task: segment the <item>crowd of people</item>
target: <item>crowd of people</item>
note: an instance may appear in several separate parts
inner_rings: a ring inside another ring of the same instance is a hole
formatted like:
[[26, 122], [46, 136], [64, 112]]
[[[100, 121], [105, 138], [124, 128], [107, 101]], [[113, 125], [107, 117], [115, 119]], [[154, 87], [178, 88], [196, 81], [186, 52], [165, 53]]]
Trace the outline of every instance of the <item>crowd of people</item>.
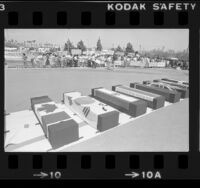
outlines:
[[27, 67], [70, 67], [94, 67], [92, 68], [100, 67], [104, 67], [108, 64], [109, 60], [111, 63], [112, 59], [108, 57], [104, 58], [104, 62], [103, 62], [101, 57], [94, 56], [80, 55], [61, 55], [54, 53], [46, 53], [44, 54], [43, 54], [35, 56], [28, 56], [25, 54], [23, 54], [23, 58], [24, 66]]
[[[21, 52], [21, 55], [16, 56], [16, 52], [8, 52], [5, 58], [5, 64], [7, 64], [9, 58], [14, 54], [16, 58], [13, 57], [13, 61], [17, 60], [21, 65], [17, 67], [32, 68], [43, 68], [47, 67], [51, 68], [62, 67], [62, 68], [67, 67], [88, 67], [95, 68], [104, 67], [108, 68], [123, 67], [134, 67], [151, 68], [153, 67], [162, 68], [166, 67], [184, 69], [189, 69], [189, 62], [177, 59], [178, 58], [167, 58], [169, 59], [159, 57], [153, 58], [142, 54], [136, 53], [128, 53], [113, 51], [94, 51], [91, 53], [81, 52], [73, 54], [67, 51], [56, 51], [52, 52], [50, 51], [42, 52], [34, 51], [28, 50], [30, 51]], [[18, 60], [21, 58], [21, 61]]]
[[101, 54], [83, 55], [85, 54], [77, 55], [66, 55], [55, 53], [49, 53], [33, 55], [34, 54], [28, 55], [24, 53], [23, 54], [23, 59], [24, 67], [55, 67], [53, 68], [60, 67], [89, 67], [93, 68], [102, 67], [137, 67], [137, 66], [146, 68], [155, 67], [168, 67], [175, 68], [179, 67], [181, 69], [186, 69], [190, 68], [188, 62], [184, 61], [176, 60], [165, 59], [151, 58], [139, 56], [122, 55], [110, 54]]

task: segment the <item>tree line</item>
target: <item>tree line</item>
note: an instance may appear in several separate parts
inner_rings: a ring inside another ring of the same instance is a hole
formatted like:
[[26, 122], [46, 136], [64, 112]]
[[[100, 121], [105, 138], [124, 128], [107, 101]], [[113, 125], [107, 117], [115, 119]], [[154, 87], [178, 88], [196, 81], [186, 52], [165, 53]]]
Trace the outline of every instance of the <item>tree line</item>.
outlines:
[[143, 50], [142, 55], [147, 56], [150, 58], [155, 58], [159, 59], [163, 58], [168, 59], [174, 57], [172, 58], [176, 58], [183, 61], [189, 61], [189, 50], [187, 49], [180, 51], [168, 50], [166, 51], [162, 49], [155, 49], [148, 51], [144, 51]]
[[[83, 50], [81, 51], [86, 51], [87, 47], [86, 46], [82, 40], [79, 41], [75, 47], [72, 42], [68, 39], [64, 46], [64, 51], [71, 51], [71, 49], [76, 48]], [[135, 52], [131, 43], [130, 42], [128, 43], [127, 44], [125, 51], [126, 53], [130, 53]], [[99, 38], [96, 44], [96, 50], [98, 51], [102, 51], [103, 47], [101, 41], [101, 39]], [[119, 44], [116, 48], [112, 48], [112, 50], [122, 52], [124, 51]]]
[[[70, 53], [71, 49], [77, 48], [83, 50], [81, 51], [86, 51], [87, 47], [86, 46], [82, 40], [79, 41], [75, 47], [72, 42], [68, 39], [64, 46], [64, 51], [69, 51]], [[103, 49], [100, 38], [99, 38], [97, 42], [96, 49], [97, 51], [101, 51]]]
[[[144, 51], [140, 52], [142, 56], [148, 57], [151, 58], [155, 58], [159, 59], [163, 58], [168, 59], [174, 57], [179, 59], [180, 60], [185, 61], [189, 61], [189, 50], [188, 48], [184, 50], [180, 51], [168, 50], [166, 51], [163, 46], [163, 48], [159, 49], [155, 49], [147, 51]], [[83, 41], [81, 40], [78, 42], [76, 46], [74, 46], [72, 42], [68, 39], [66, 43], [64, 45], [64, 51], [68, 51], [71, 52], [71, 49], [77, 48], [83, 50], [81, 51], [86, 51], [87, 49], [87, 48]], [[135, 51], [131, 42], [128, 42], [125, 48], [123, 49], [119, 44], [116, 48], [112, 48], [110, 49], [116, 52], [123, 52], [126, 54], [130, 53], [134, 53], [137, 54], [138, 52], [139, 51]], [[8, 47], [14, 47], [18, 48], [19, 46], [17, 42], [18, 41], [11, 40], [9, 41], [5, 41], [5, 46]], [[100, 37], [99, 37], [96, 44], [96, 50], [98, 51], [102, 51], [103, 48], [102, 43]], [[51, 49], [51, 51], [55, 51], [58, 49]]]

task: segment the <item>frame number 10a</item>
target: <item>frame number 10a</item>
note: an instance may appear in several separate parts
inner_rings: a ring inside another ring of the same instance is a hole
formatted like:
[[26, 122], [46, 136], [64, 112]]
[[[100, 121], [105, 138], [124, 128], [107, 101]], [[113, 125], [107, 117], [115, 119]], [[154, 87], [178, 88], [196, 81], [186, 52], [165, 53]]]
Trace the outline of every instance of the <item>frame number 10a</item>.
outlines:
[[155, 172], [151, 171], [143, 171], [139, 173], [137, 172], [133, 172], [125, 174], [124, 175], [128, 177], [131, 177], [133, 179], [139, 177], [137, 178], [148, 179], [161, 179], [162, 177], [160, 172], [158, 171]]

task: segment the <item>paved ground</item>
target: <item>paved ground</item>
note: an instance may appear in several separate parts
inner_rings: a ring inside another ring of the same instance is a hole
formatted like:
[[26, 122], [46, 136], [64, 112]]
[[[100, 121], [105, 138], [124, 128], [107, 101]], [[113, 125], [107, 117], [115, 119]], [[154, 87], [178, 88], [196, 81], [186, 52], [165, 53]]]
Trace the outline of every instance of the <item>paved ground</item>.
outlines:
[[47, 95], [51, 98], [57, 102], [61, 101], [63, 93], [69, 91], [74, 91], [74, 90], [82, 92], [85, 95], [91, 94], [91, 88], [100, 87], [104, 87], [110, 89], [112, 85], [123, 84], [129, 85], [131, 81], [132, 82], [140, 82], [145, 80], [149, 80], [156, 79], [163, 77], [168, 77], [173, 79], [184, 80], [188, 81], [188, 71], [181, 71], [170, 69], [123, 69], [112, 71], [107, 70], [103, 69], [80, 69], [69, 68], [65, 69], [5, 69], [5, 108], [6, 112], [13, 112], [21, 110], [25, 110], [30, 108], [30, 98], [36, 96]]
[[[188, 81], [188, 71], [182, 71], [166, 69], [123, 69], [112, 71], [101, 69], [79, 69], [70, 68], [66, 69], [5, 69], [5, 108], [6, 112], [13, 112], [21, 110], [25, 110], [30, 108], [30, 98], [36, 96], [47, 95], [55, 101], [60, 102], [62, 98], [62, 93], [68, 91], [79, 91], [86, 95], [91, 94], [91, 88], [100, 87], [102, 86], [111, 90], [111, 85], [123, 84], [128, 85], [132, 82], [141, 82], [145, 80], [151, 80], [166, 77], [173, 79]], [[189, 139], [189, 109], [188, 98], [186, 100], [156, 111], [131, 123], [106, 132], [102, 135], [96, 137], [72, 147], [68, 147], [67, 151], [188, 151]]]
[[113, 129], [109, 131], [107, 131], [103, 134], [91, 139], [73, 146], [67, 148], [63, 151], [94, 151], [98, 152], [107, 151], [138, 151], [136, 152], [152, 151], [156, 152], [161, 151], [185, 151], [185, 152], [189, 151], [189, 110], [188, 106], [190, 101], [186, 98], [185, 100], [175, 104], [160, 109], [145, 116], [127, 124]]

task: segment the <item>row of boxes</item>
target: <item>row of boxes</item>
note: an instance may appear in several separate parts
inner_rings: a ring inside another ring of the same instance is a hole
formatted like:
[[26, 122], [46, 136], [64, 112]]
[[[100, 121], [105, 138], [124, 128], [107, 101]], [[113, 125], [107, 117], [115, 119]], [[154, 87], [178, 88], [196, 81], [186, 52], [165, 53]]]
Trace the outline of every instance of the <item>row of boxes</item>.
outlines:
[[[172, 83], [172, 85], [175, 89], [171, 90], [169, 89], [156, 87], [147, 85], [148, 81], [143, 84], [137, 83], [131, 83], [130, 87], [122, 85], [117, 85], [112, 87], [112, 91], [102, 87], [92, 89], [92, 97], [88, 96], [84, 96], [79, 92], [68, 92], [63, 94], [63, 101], [66, 107], [79, 116], [83, 120], [87, 122], [90, 126], [101, 132], [117, 126], [119, 125], [119, 119], [120, 111], [125, 113], [133, 117], [137, 117], [146, 113], [148, 107], [155, 110], [164, 106], [165, 100], [172, 103], [180, 101], [180, 97], [186, 97], [187, 93], [182, 92], [188, 90], [182, 86], [190, 86], [186, 84], [168, 80], [161, 80], [156, 80], [153, 82], [167, 82]], [[43, 96], [39, 97], [31, 98], [31, 107], [39, 121], [46, 136], [51, 144], [53, 149], [60, 147], [78, 140], [79, 138], [79, 124], [74, 120], [72, 116], [62, 109], [59, 108], [58, 105], [47, 96]]]
[[143, 81], [143, 84], [150, 86], [162, 88], [162, 89], [173, 90], [181, 94], [180, 98], [188, 98], [189, 96], [189, 86], [187, 82], [183, 82], [182, 80], [182, 82], [174, 80], [168, 79], [155, 79], [157, 80], [149, 81]]

